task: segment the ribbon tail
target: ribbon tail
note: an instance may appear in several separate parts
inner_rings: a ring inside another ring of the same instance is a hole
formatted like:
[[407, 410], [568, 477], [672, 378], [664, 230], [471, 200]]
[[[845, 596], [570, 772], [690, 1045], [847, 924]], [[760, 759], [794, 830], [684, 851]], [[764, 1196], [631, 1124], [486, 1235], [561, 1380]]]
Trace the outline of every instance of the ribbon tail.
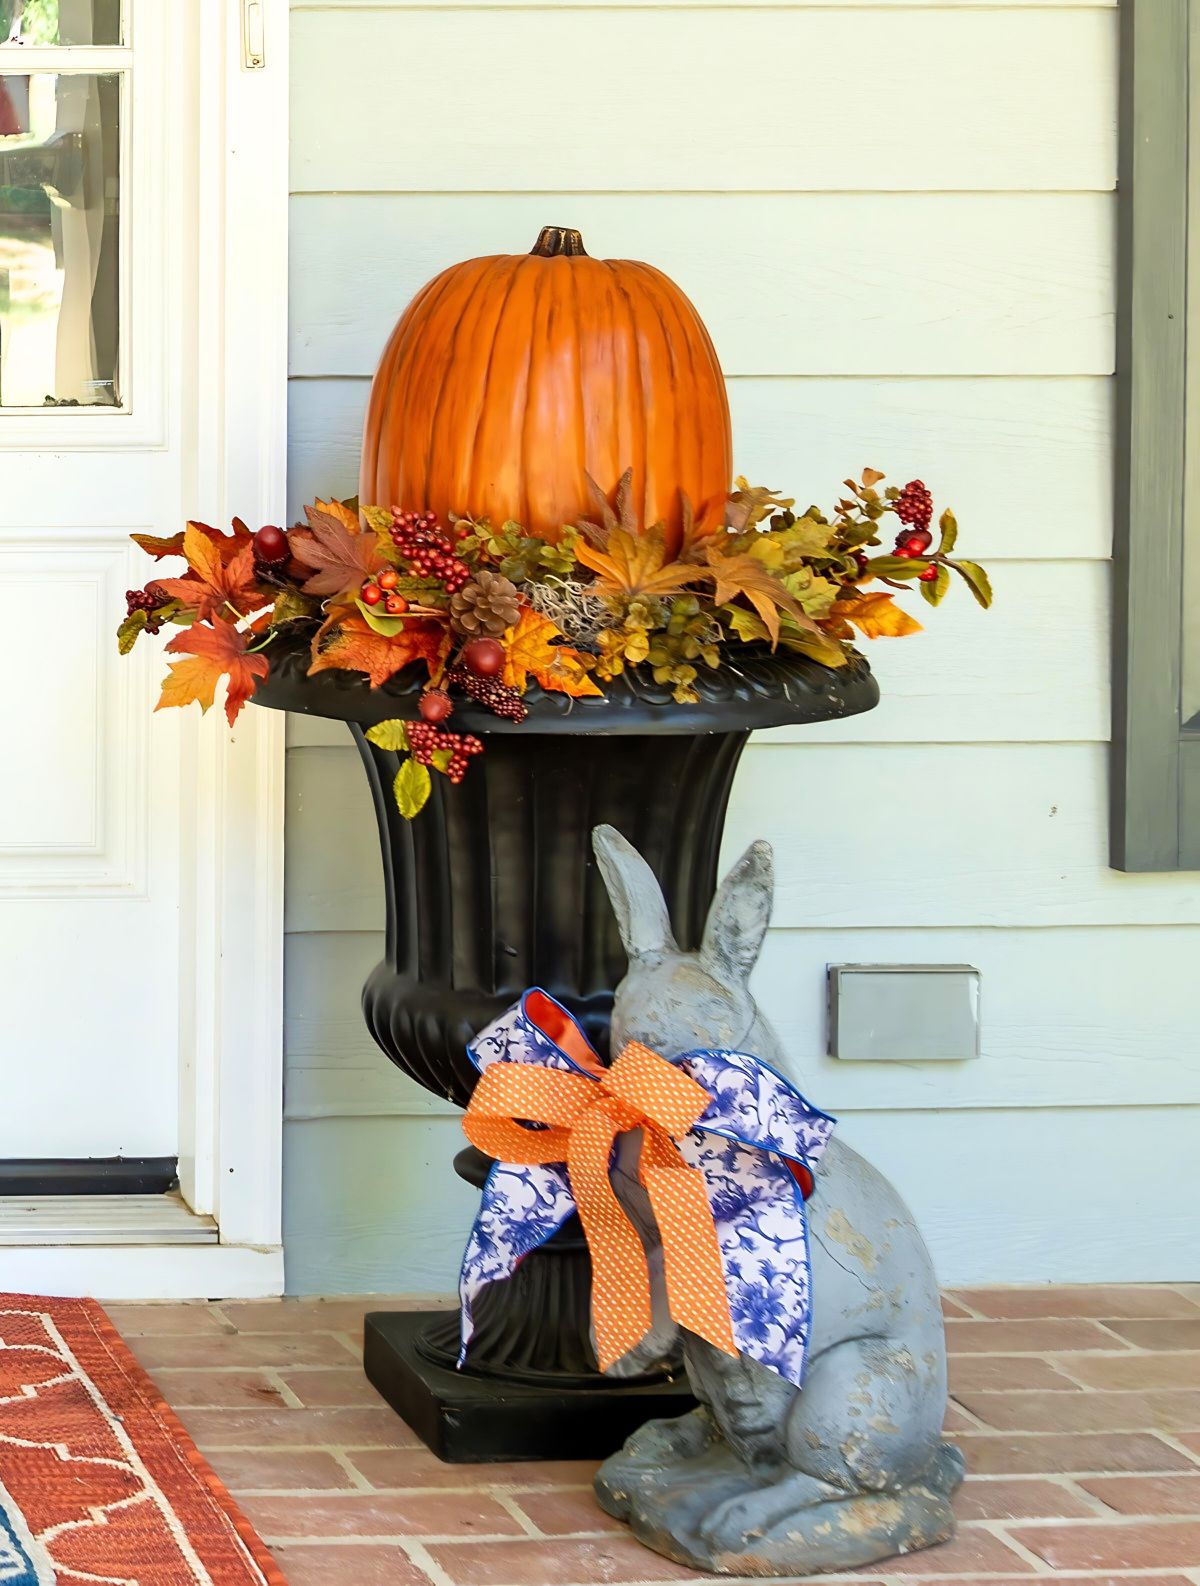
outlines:
[[481, 1291], [490, 1283], [510, 1278], [523, 1256], [547, 1241], [577, 1208], [564, 1169], [557, 1165], [515, 1165], [497, 1162], [491, 1169], [482, 1193], [481, 1204], [469, 1236], [460, 1273], [461, 1343], [458, 1364], [463, 1365], [473, 1333], [473, 1306]]
[[592, 1307], [598, 1362], [604, 1372], [639, 1344], [653, 1325], [648, 1266], [643, 1244], [614, 1192], [609, 1177], [609, 1164], [619, 1125], [602, 1107], [595, 1107], [582, 1117], [571, 1133], [568, 1174], [591, 1255], [593, 1271]]
[[806, 1214], [800, 1190], [785, 1161], [776, 1155], [698, 1131], [681, 1141], [681, 1153], [720, 1193], [714, 1226], [722, 1258], [734, 1337], [738, 1349], [799, 1387], [803, 1382], [811, 1324], [810, 1262]]
[[672, 1165], [645, 1166], [642, 1175], [661, 1237], [668, 1302], [673, 1320], [726, 1354], [738, 1355], [729, 1306], [721, 1250], [703, 1175], [679, 1162]]

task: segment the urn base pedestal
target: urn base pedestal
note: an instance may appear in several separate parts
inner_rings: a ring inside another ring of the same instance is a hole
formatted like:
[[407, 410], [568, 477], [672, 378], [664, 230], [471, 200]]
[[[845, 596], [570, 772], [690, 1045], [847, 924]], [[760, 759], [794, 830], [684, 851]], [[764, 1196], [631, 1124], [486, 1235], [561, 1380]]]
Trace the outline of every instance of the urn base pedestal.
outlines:
[[449, 1463], [480, 1463], [537, 1460], [602, 1459], [617, 1451], [631, 1434], [650, 1419], [682, 1415], [696, 1405], [684, 1375], [672, 1381], [633, 1384], [596, 1377], [590, 1387], [570, 1387], [546, 1378], [537, 1383], [458, 1370], [431, 1359], [422, 1344], [448, 1320], [445, 1312], [372, 1312], [365, 1319], [364, 1370], [371, 1384], [439, 1459]]

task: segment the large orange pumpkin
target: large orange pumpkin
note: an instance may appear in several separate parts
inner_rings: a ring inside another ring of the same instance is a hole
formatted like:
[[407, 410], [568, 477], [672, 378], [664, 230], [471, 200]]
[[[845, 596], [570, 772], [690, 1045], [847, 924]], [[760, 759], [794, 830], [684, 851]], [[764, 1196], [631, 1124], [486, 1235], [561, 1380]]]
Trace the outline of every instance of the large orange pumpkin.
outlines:
[[586, 474], [610, 492], [627, 467], [633, 470], [632, 500], [644, 526], [664, 521], [672, 548], [679, 542], [682, 490], [705, 529], [719, 525], [732, 473], [730, 420], [724, 380], [712, 342], [692, 303], [663, 273], [645, 263], [590, 259], [578, 232], [548, 226], [529, 255], [484, 257], [453, 265], [415, 296], [390, 338], [374, 380], [365, 425], [360, 492], [363, 503], [490, 517], [496, 525], [513, 518], [540, 537], [556, 539], [562, 526], [589, 514]]

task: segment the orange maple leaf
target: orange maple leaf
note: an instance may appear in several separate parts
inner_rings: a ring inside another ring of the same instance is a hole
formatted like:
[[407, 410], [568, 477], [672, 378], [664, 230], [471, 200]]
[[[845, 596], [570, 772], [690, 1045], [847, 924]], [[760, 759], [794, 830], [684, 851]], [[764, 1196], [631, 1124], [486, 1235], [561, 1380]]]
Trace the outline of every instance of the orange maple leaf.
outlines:
[[574, 698], [602, 695], [602, 691], [587, 674], [580, 653], [572, 647], [554, 642], [564, 637], [560, 629], [548, 618], [528, 607], [523, 607], [517, 623], [506, 632], [502, 641], [505, 650], [504, 683], [524, 693], [530, 674], [544, 690], [564, 693]]
[[439, 675], [449, 648], [449, 632], [443, 624], [420, 619], [407, 622], [396, 636], [386, 637], [372, 630], [357, 610], [342, 607], [334, 609], [314, 638], [312, 663], [308, 675], [332, 669], [345, 669], [365, 672], [372, 687], [378, 687], [409, 664], [423, 659], [427, 664], [432, 677]]
[[798, 626], [814, 633], [818, 631], [817, 624], [805, 614], [801, 606], [776, 577], [756, 558], [744, 552], [724, 553], [718, 542], [705, 545], [706, 568], [703, 573], [715, 583], [714, 599], [718, 606], [742, 596], [753, 607], [767, 628], [773, 646], [778, 642], [780, 630], [780, 612], [786, 612]]
[[246, 653], [246, 635], [230, 622], [218, 618], [211, 627], [199, 621], [177, 635], [165, 646], [168, 651], [190, 655], [190, 659], [171, 663], [155, 710], [198, 702], [205, 713], [213, 703], [216, 684], [222, 676], [229, 677], [225, 708], [229, 725], [233, 725], [244, 704], [255, 692], [257, 679], [265, 679], [270, 671], [266, 655]]
[[922, 625], [903, 608], [895, 603], [893, 594], [885, 591], [874, 591], [859, 595], [851, 599], [837, 601], [830, 611], [830, 617], [854, 624], [868, 639], [883, 636], [901, 636], [922, 631]]
[[196, 524], [189, 524], [184, 536], [183, 549], [190, 571], [184, 578], [156, 578], [156, 584], [188, 610], [194, 610], [199, 621], [206, 621], [222, 613], [227, 605], [241, 618], [262, 608], [269, 600], [255, 580], [253, 548], [249, 538], [234, 553], [227, 563], [222, 558], [221, 548]]
[[703, 570], [690, 563], [667, 561], [664, 536], [661, 526], [655, 525], [638, 536], [619, 526], [608, 530], [603, 551], [583, 539], [577, 541], [574, 548], [577, 559], [598, 575], [589, 591], [595, 594], [632, 598], [639, 595], [664, 595], [677, 593], [706, 576]]
[[[227, 565], [238, 552], [252, 542], [253, 535], [241, 518], [232, 519], [232, 533], [226, 534], [210, 525], [196, 521], [189, 521], [187, 528], [198, 532], [210, 540], [219, 550], [222, 562]], [[157, 560], [173, 555], [184, 556], [185, 530], [164, 538], [135, 532], [129, 537], [143, 550]]]

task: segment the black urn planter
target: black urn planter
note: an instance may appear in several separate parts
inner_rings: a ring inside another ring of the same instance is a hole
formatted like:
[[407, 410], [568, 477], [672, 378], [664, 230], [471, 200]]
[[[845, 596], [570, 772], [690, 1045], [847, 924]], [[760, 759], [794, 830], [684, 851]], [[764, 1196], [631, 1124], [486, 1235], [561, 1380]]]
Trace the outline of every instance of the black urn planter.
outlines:
[[[365, 729], [382, 720], [414, 717], [421, 679], [416, 673], [371, 690], [357, 674], [334, 670], [307, 677], [308, 646], [298, 643], [272, 649], [270, 677], [255, 697], [256, 704], [347, 721], [363, 758], [379, 822], [387, 904], [387, 953], [363, 988], [363, 1011], [375, 1040], [394, 1063], [428, 1089], [465, 1107], [475, 1078], [465, 1044], [531, 985], [542, 986], [577, 1015], [600, 1054], [607, 1055], [611, 998], [627, 962], [591, 847], [590, 832], [601, 821], [614, 825], [640, 849], [663, 885], [677, 941], [696, 947], [715, 888], [727, 805], [739, 759], [752, 729], [827, 720], [868, 710], [878, 702], [878, 687], [864, 661], [834, 671], [792, 654], [753, 654], [697, 679], [701, 702], [679, 706], [667, 688], [635, 671], [616, 681], [604, 698], [574, 701], [530, 687], [528, 720], [518, 726], [472, 704], [456, 706], [453, 727], [485, 738], [486, 750], [457, 788], [435, 775], [432, 799], [412, 823], [398, 815], [390, 788], [401, 757], [370, 744]], [[525, 1259], [515, 1278], [484, 1295], [466, 1371], [455, 1372], [456, 1320], [408, 1315], [368, 1317], [365, 1363], [370, 1379], [441, 1457], [460, 1460], [607, 1454], [652, 1415], [682, 1413], [684, 1388], [661, 1379], [622, 1386], [597, 1374], [589, 1337], [591, 1267], [574, 1218], [549, 1245]], [[462, 1176], [482, 1184], [488, 1161], [469, 1149], [455, 1160]]]

